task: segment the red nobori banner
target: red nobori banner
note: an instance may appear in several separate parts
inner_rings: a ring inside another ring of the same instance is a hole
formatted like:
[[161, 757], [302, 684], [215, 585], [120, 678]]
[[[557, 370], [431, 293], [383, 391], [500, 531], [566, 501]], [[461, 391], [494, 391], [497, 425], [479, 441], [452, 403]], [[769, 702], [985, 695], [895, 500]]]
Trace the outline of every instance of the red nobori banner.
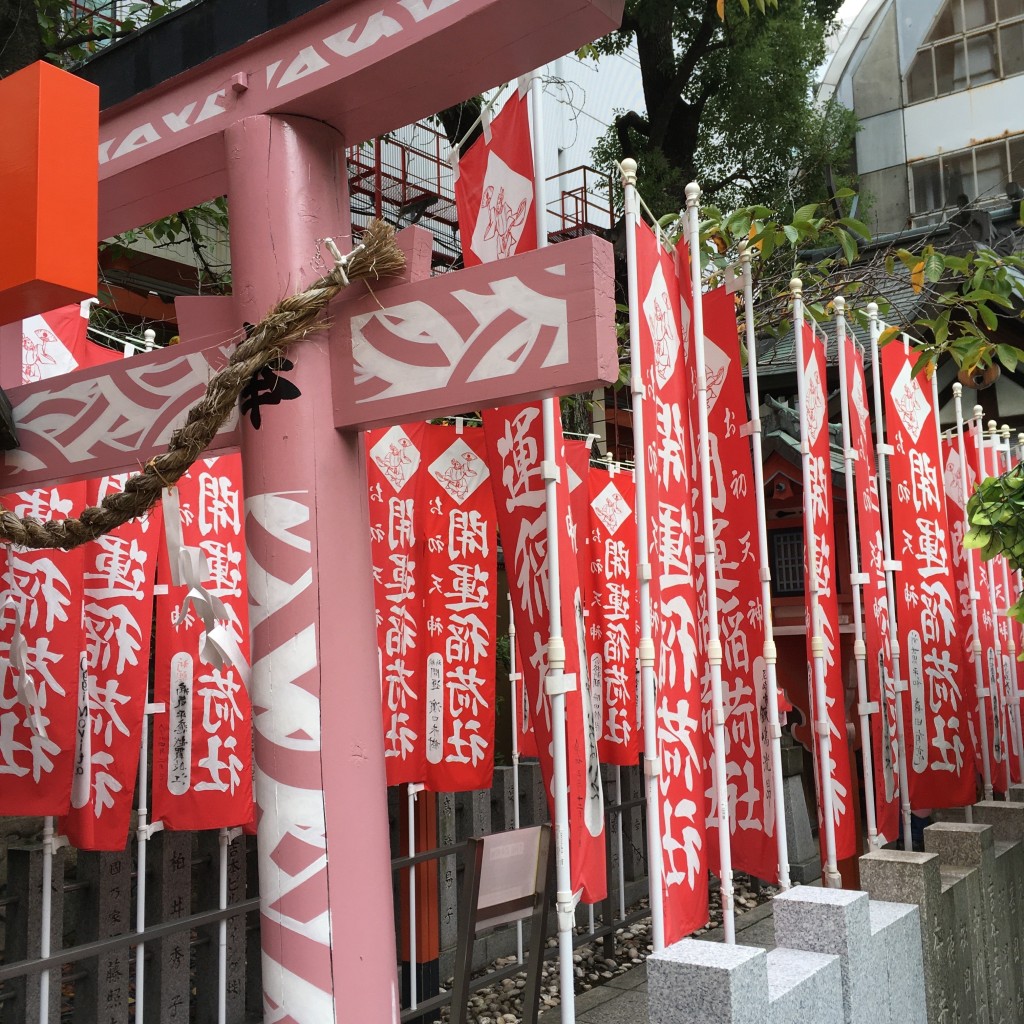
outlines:
[[[148, 695], [154, 590], [158, 553], [163, 541], [161, 507], [157, 506], [146, 516], [134, 520], [84, 547], [84, 636], [87, 684], [86, 701], [80, 705], [71, 808], [60, 827], [77, 849], [122, 851], [127, 837], [139, 760], [143, 714]], [[123, 474], [88, 483], [88, 504], [99, 504], [108, 494], [120, 492], [128, 475]]]
[[635, 486], [630, 474], [591, 467], [588, 474], [588, 492], [591, 517], [591, 549], [596, 582], [591, 623], [597, 630], [598, 649], [591, 657], [591, 680], [600, 759], [605, 763], [622, 766], [635, 765], [644, 746], [637, 670], [638, 600], [636, 573], [636, 549]]
[[[980, 774], [983, 766], [976, 694], [977, 684], [973, 650], [974, 630], [967, 558], [972, 558], [976, 588], [981, 583], [977, 608], [982, 660], [982, 678], [990, 692], [991, 713], [985, 708], [991, 783], [998, 792], [1006, 793], [1008, 781], [1008, 744], [1013, 742], [1012, 730], [1007, 729], [1007, 710], [1004, 700], [1004, 675], [995, 654], [995, 620], [989, 599], [987, 573], [994, 563], [983, 563], [977, 550], [967, 551], [963, 545], [965, 535], [964, 512], [966, 503], [962, 462], [957, 441], [945, 439], [941, 442], [944, 487], [952, 570], [956, 588], [958, 633], [961, 639], [960, 652], [963, 668], [963, 698], [967, 708], [976, 768]], [[977, 483], [975, 471], [969, 460], [966, 467], [968, 495]]]
[[942, 469], [938, 430], [931, 398], [931, 385], [924, 375], [913, 376], [914, 357], [897, 340], [881, 348], [881, 364], [885, 395], [892, 508], [893, 558], [902, 564], [897, 576], [896, 601], [908, 683], [903, 716], [911, 804], [923, 808], [967, 805], [974, 800], [974, 765], [970, 750], [967, 708], [964, 700], [961, 645], [957, 633], [956, 588], [952, 573], [945, 505], [942, 496]]
[[537, 244], [536, 222], [533, 211], [534, 193], [533, 161], [527, 96], [516, 95], [509, 98], [491, 126], [491, 138], [481, 135], [459, 159], [455, 191], [464, 263], [468, 267], [513, 256], [518, 252], [533, 251]]
[[639, 309], [632, 311], [639, 325], [639, 356], [644, 393], [643, 412], [644, 451], [637, 453], [637, 472], [644, 473], [649, 551], [637, 555], [651, 566], [650, 599], [657, 685], [657, 748], [662, 770], [658, 776], [665, 942], [670, 943], [702, 926], [708, 919], [704, 757], [701, 698], [696, 652], [698, 628], [692, 510], [695, 483], [692, 440], [686, 415], [687, 395], [682, 338], [690, 323], [680, 324], [680, 298], [675, 265], [649, 227], [640, 221], [635, 234]]
[[[157, 578], [167, 584], [167, 592], [158, 594], [154, 693], [157, 701], [166, 703], [166, 714], [155, 715], [152, 816], [173, 830], [227, 827], [249, 823], [253, 815], [251, 710], [248, 689], [250, 645], [243, 518], [242, 470], [239, 454], [198, 461], [177, 484], [182, 545], [186, 549], [199, 549], [207, 560], [207, 579], [173, 585], [168, 562], [173, 553], [162, 549]], [[207, 634], [199, 605], [212, 598], [222, 602], [228, 618], [216, 618], [216, 636]], [[219, 667], [206, 657], [213, 641], [230, 654]]]
[[[548, 584], [550, 568], [544, 482], [542, 478], [543, 434], [541, 405], [532, 403], [485, 411], [483, 418], [492, 485], [513, 607], [524, 687], [530, 701], [532, 724], [549, 803], [553, 814], [553, 764], [550, 702], [543, 689], [547, 666], [546, 646], [549, 634]], [[569, 527], [572, 519], [567, 499], [568, 490], [564, 483], [559, 485], [558, 568], [566, 658], [564, 673], [575, 675], [577, 686], [565, 694], [571, 882], [574, 891], [582, 887], [585, 903], [602, 899], [606, 892], [603, 795], [587, 673], [583, 614], [576, 555]], [[556, 411], [555, 422], [555, 448], [560, 466], [565, 464], [561, 426]]]
[[[825, 349], [822, 340], [809, 324], [803, 324], [805, 392], [805, 408], [800, 411], [806, 417], [810, 464], [810, 493], [803, 499], [810, 502], [811, 524], [814, 534], [817, 564], [809, 567], [805, 556], [805, 579], [810, 581], [810, 573], [815, 572], [818, 594], [818, 619], [824, 646], [824, 685], [830, 734], [830, 765], [821, 764], [819, 743], [815, 742], [814, 747], [820, 794], [826, 785], [831, 786], [837, 860], [853, 856], [859, 851], [852, 801], [857, 798], [852, 788], [845, 711], [845, 692], [839, 656], [840, 634], [834, 553], [835, 535]], [[810, 680], [813, 670], [810, 587], [806, 585], [807, 601], [807, 646]], [[815, 698], [812, 702], [814, 719], [820, 718]], [[824, 803], [819, 798], [819, 818]], [[816, 690], [812, 682], [811, 691], [813, 698]]]
[[857, 522], [860, 551], [860, 571], [868, 579], [862, 586], [867, 677], [869, 701], [877, 703], [880, 711], [871, 716], [873, 769], [877, 832], [882, 843], [894, 842], [899, 832], [899, 775], [897, 759], [896, 693], [891, 654], [889, 613], [877, 473], [869, 410], [869, 399], [862, 360], [854, 341], [848, 337], [841, 355], [845, 360], [845, 377], [850, 390], [849, 399], [851, 446], [856, 453], [855, 478], [858, 499]]
[[[593, 667], [595, 654], [600, 651], [600, 639], [595, 620], [595, 590], [601, 582], [595, 577], [589, 485], [591, 450], [584, 441], [565, 439], [566, 471], [572, 520], [570, 527], [578, 558], [580, 586], [586, 624], [586, 647], [589, 665]], [[591, 674], [590, 680], [593, 699], [599, 699], [599, 681]]]
[[419, 423], [367, 431], [364, 440], [366, 448], [372, 559], [382, 686], [382, 707], [387, 785], [423, 782], [426, 774], [424, 656], [424, 593], [422, 517], [417, 498], [418, 478], [422, 460], [425, 424]]
[[428, 426], [425, 431], [417, 501], [425, 537], [422, 549], [426, 630], [423, 644], [426, 670], [425, 727], [426, 784], [429, 789], [446, 792], [490, 788], [493, 776], [495, 707], [495, 638], [497, 603], [497, 528], [482, 429], [457, 430], [451, 426]]
[[[763, 655], [764, 625], [758, 557], [757, 513], [750, 442], [741, 429], [747, 419], [734, 300], [723, 287], [704, 295], [705, 365], [708, 387], [708, 423], [712, 476], [712, 503], [717, 555], [719, 622], [723, 652], [722, 679], [733, 866], [764, 880], [778, 878], [777, 842], [774, 836], [776, 815], [767, 701], [767, 670]], [[717, 829], [717, 814], [712, 812], [707, 820], [709, 841]], [[716, 863], [717, 841], [710, 842], [712, 864]]]
[[[8, 545], [0, 553], [0, 775], [0, 815], [60, 815], [70, 808], [78, 704], [84, 697], [84, 667], [82, 663], [82, 600], [83, 548], [68, 551], [19, 549]], [[77, 483], [5, 496], [0, 503], [19, 517], [30, 516], [42, 520], [78, 515], [85, 504], [85, 483]]]

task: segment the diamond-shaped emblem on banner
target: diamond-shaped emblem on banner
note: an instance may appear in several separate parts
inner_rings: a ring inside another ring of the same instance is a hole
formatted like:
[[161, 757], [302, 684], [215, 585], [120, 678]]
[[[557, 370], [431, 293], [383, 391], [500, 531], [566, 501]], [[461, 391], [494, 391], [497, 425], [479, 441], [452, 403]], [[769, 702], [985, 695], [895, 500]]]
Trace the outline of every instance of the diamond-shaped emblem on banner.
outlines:
[[631, 518], [630, 508], [613, 482], [609, 482], [607, 486], [592, 500], [591, 507], [594, 513], [600, 520], [610, 534], [614, 535], [622, 524]]
[[481, 203], [471, 241], [472, 250], [483, 263], [508, 258], [515, 255], [530, 210], [533, 193], [533, 182], [510, 167], [493, 152], [489, 152], [484, 180], [481, 191]]
[[812, 359], [807, 366], [805, 396], [806, 394], [806, 416], [808, 427], [808, 440], [812, 443], [818, 438], [825, 418], [824, 386], [820, 376], [817, 361]]
[[910, 361], [906, 360], [897, 378], [891, 392], [894, 405], [904, 426], [915, 444], [918, 440], [931, 410], [931, 405], [925, 396], [920, 383], [913, 375]]
[[730, 359], [723, 350], [705, 335], [705, 364], [709, 413], [714, 409], [723, 388], [730, 363]]
[[428, 471], [441, 487], [459, 504], [465, 502], [484, 482], [490, 476], [486, 465], [463, 439], [459, 438], [440, 456], [428, 467]]
[[419, 452], [404, 430], [399, 426], [393, 426], [385, 434], [370, 450], [370, 456], [397, 493], [401, 492], [406, 483], [414, 476], [421, 460]]
[[651, 334], [654, 357], [654, 371], [659, 386], [664, 386], [674, 372], [680, 349], [680, 340], [662, 267], [660, 262], [655, 269], [650, 286], [643, 302], [643, 310]]

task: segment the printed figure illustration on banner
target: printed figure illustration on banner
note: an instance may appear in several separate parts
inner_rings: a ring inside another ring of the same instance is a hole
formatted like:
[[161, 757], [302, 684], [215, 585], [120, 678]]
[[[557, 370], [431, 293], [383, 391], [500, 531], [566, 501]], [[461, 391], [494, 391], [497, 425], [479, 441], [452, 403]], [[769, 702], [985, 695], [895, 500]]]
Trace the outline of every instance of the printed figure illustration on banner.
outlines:
[[[768, 722], [766, 665], [763, 657], [764, 627], [758, 559], [756, 494], [748, 482], [754, 480], [750, 441], [741, 429], [747, 417], [734, 300], [724, 286], [704, 295], [705, 361], [708, 386], [708, 425], [712, 472], [712, 501], [717, 560], [719, 619], [723, 653], [722, 676], [724, 709], [727, 717], [725, 735], [734, 867], [764, 879], [778, 877], [777, 843], [774, 838], [776, 812]], [[708, 831], [718, 828], [714, 806], [713, 759], [707, 749]], [[706, 735], [711, 735], [710, 700], [704, 706]], [[710, 843], [712, 866], [716, 863], [717, 843]], [[703, 687], [710, 698], [710, 673]], [[688, 346], [687, 364], [696, 373]]]
[[516, 94], [507, 100], [500, 113], [490, 125], [490, 139], [485, 132], [458, 160], [455, 194], [462, 239], [463, 259], [466, 267], [511, 257], [518, 252], [531, 251], [537, 247], [536, 223], [533, 211], [534, 174], [527, 95]]
[[899, 808], [897, 748], [896, 693], [890, 641], [890, 624], [877, 473], [869, 411], [869, 401], [862, 357], [853, 339], [847, 336], [841, 356], [845, 361], [845, 378], [850, 391], [850, 443], [856, 454], [854, 465], [858, 497], [857, 519], [861, 572], [868, 578], [862, 587], [864, 610], [867, 679], [869, 701], [879, 703], [879, 713], [871, 716], [871, 744], [874, 767], [876, 826], [879, 838], [885, 842], [895, 841], [899, 830]]
[[[157, 580], [167, 584], [167, 593], [158, 593], [155, 674], [155, 699], [167, 704], [167, 714], [155, 716], [152, 814], [170, 829], [204, 829], [248, 824], [253, 815], [251, 707], [248, 693], [250, 644], [245, 553], [243, 531], [244, 507], [240, 455], [230, 455], [198, 461], [176, 486], [179, 524], [165, 522], [169, 543], [178, 525], [177, 551], [161, 551]], [[179, 583], [170, 561], [177, 554]]]
[[491, 787], [494, 761], [495, 681], [495, 641], [497, 606], [497, 529], [483, 434], [479, 427], [459, 432], [455, 426], [427, 425], [424, 433], [422, 464], [416, 498], [425, 536], [421, 552], [425, 596], [423, 658], [425, 669], [425, 783], [428, 789], [449, 793]]
[[957, 632], [956, 590], [951, 561], [947, 520], [941, 475], [942, 465], [938, 427], [931, 398], [931, 383], [924, 374], [913, 375], [914, 356], [897, 339], [881, 348], [888, 440], [893, 452], [889, 457], [892, 509], [893, 557], [902, 566], [897, 574], [896, 601], [901, 633], [905, 639], [907, 687], [903, 707], [911, 804], [920, 807], [961, 807], [974, 800], [974, 768], [961, 669], [962, 647]]
[[424, 593], [422, 517], [417, 498], [419, 475], [422, 471], [425, 424], [419, 423], [368, 431], [365, 436], [370, 519], [370, 547], [373, 566], [379, 661], [381, 669], [385, 759], [388, 786], [423, 781], [426, 773], [424, 659]]
[[689, 309], [681, 303], [675, 265], [651, 229], [640, 221], [635, 234], [639, 305], [639, 356], [644, 393], [643, 426], [646, 452], [640, 454], [636, 470], [645, 474], [649, 552], [644, 553], [651, 564], [650, 596], [657, 690], [657, 747], [662, 769], [658, 777], [665, 942], [669, 944], [699, 928], [708, 920], [705, 759], [697, 653], [698, 614], [694, 559], [694, 443], [687, 418], [688, 390], [681, 347], [689, 327]]
[[[816, 565], [809, 565], [805, 554], [805, 579], [815, 574], [818, 597], [818, 628], [824, 644], [824, 666], [825, 698], [830, 740], [830, 765], [822, 764], [819, 743], [812, 744], [819, 787], [831, 786], [837, 861], [856, 855], [858, 842], [853, 805], [856, 796], [852, 786], [846, 723], [845, 693], [839, 654], [839, 613], [834, 553], [836, 536], [832, 484], [831, 446], [826, 387], [826, 357], [824, 340], [810, 324], [804, 323], [803, 338], [807, 433], [810, 463], [810, 493], [811, 527], [814, 531]], [[807, 648], [809, 680], [813, 671], [811, 589], [807, 587]], [[820, 716], [820, 709], [813, 705], [812, 714], [816, 722]], [[819, 799], [819, 817], [824, 802]]]
[[[58, 308], [22, 321], [22, 383], [31, 383], [60, 375], [84, 366], [96, 365], [107, 360], [89, 358], [92, 351], [103, 351], [87, 340], [88, 302]], [[117, 353], [109, 353], [112, 357], [117, 358]]]
[[[504, 545], [509, 588], [513, 604], [524, 690], [528, 694], [533, 727], [550, 809], [553, 813], [553, 759], [550, 702], [542, 687], [547, 670], [546, 645], [549, 631], [547, 518], [542, 470], [543, 438], [541, 406], [536, 403], [484, 411], [483, 421], [498, 523]], [[568, 492], [564, 482], [559, 486], [558, 569], [565, 635], [566, 673], [576, 676], [577, 685], [566, 693], [566, 753], [569, 791], [570, 859], [573, 892], [582, 888], [584, 902], [595, 902], [606, 895], [603, 795], [587, 669], [584, 619]], [[564, 457], [560, 419], [555, 415], [555, 449]]]

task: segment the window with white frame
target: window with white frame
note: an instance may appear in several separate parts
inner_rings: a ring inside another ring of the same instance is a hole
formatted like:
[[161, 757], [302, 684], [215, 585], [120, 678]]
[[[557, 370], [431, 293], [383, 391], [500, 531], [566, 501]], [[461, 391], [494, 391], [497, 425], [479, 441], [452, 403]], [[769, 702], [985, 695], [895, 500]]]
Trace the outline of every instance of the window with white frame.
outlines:
[[1024, 72], [1024, 0], [946, 0], [923, 44], [918, 50], [906, 77], [907, 103], [914, 103], [932, 99]]

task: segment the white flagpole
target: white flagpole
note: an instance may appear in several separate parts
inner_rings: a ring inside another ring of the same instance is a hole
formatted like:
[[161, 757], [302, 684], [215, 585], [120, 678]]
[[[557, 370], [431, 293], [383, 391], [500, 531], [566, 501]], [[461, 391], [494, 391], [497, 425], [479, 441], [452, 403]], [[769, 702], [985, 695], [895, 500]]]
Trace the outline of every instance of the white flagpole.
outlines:
[[[877, 827], [874, 785], [874, 770], [869, 715], [881, 713], [882, 705], [868, 701], [866, 662], [866, 645], [864, 639], [862, 587], [870, 583], [870, 576], [862, 571], [858, 538], [857, 521], [860, 517], [854, 478], [854, 461], [858, 454], [852, 447], [850, 423], [849, 384], [847, 375], [845, 346], [846, 338], [845, 297], [837, 296], [834, 300], [840, 376], [840, 396], [844, 458], [851, 588], [853, 593], [854, 613], [854, 646], [860, 727], [866, 814], [869, 846], [876, 849], [879, 845]], [[884, 703], [884, 688], [880, 680], [879, 694]]]
[[[973, 632], [972, 655], [975, 671], [975, 687], [978, 706], [978, 715], [982, 756], [983, 781], [985, 800], [991, 800], [993, 792], [992, 784], [987, 715], [985, 707], [985, 697], [987, 693], [985, 686], [984, 659], [980, 636], [978, 605], [980, 598], [974, 568], [973, 551], [964, 551], [967, 567], [968, 585], [971, 608], [971, 627]], [[963, 524], [965, 535], [970, 526], [966, 506], [969, 495], [967, 467], [967, 457], [964, 433], [962, 398], [963, 385], [956, 381], [952, 387], [955, 406], [958, 448], [960, 459], [960, 482], [964, 499]]]
[[720, 889], [725, 943], [735, 943], [734, 899], [731, 849], [731, 821], [725, 753], [725, 727], [726, 715], [723, 702], [722, 665], [723, 654], [719, 622], [716, 555], [708, 417], [708, 398], [703, 321], [703, 294], [701, 284], [698, 202], [701, 190], [695, 181], [686, 185], [686, 222], [689, 251], [693, 312], [691, 328], [696, 363], [702, 510], [704, 530], [708, 628], [707, 651], [710, 669], [714, 744], [713, 759], [717, 810], [720, 865]]
[[875, 421], [877, 468], [880, 513], [882, 522], [883, 564], [886, 578], [890, 647], [896, 695], [897, 750], [901, 807], [905, 850], [912, 850], [911, 822], [902, 694], [907, 688], [900, 671], [900, 650], [896, 611], [894, 573], [901, 565], [892, 558], [890, 515], [886, 458], [894, 450], [885, 441], [881, 371], [878, 341], [881, 331], [877, 303], [869, 303], [866, 308], [869, 318]]
[[[544, 452], [542, 467], [544, 485], [548, 544], [548, 570], [549, 639], [547, 646], [547, 671], [543, 687], [549, 698], [552, 722], [553, 778], [555, 818], [554, 827], [556, 862], [556, 909], [560, 975], [560, 1013], [562, 1024], [573, 1024], [575, 1017], [573, 938], [575, 900], [571, 888], [569, 832], [567, 752], [565, 694], [578, 686], [578, 680], [565, 672], [565, 644], [562, 633], [562, 613], [560, 588], [558, 479], [560, 474], [554, 434], [557, 400], [547, 397], [541, 402]], [[540, 72], [535, 70], [530, 82], [532, 144], [534, 161], [534, 207], [538, 248], [547, 246], [546, 215], [546, 183], [544, 173], [543, 93]]]
[[[511, 696], [510, 705], [512, 733], [512, 771], [513, 793], [513, 828], [518, 830], [520, 826], [519, 791], [519, 762], [518, 715], [519, 683], [522, 677], [516, 669], [516, 630], [514, 622], [512, 598], [508, 593], [507, 601], [509, 620], [508, 634], [509, 642], [509, 662], [510, 666], [509, 677]], [[517, 941], [517, 962], [521, 965], [523, 961], [523, 924], [521, 920], [516, 922]]]
[[629, 330], [637, 535], [639, 623], [640, 636], [638, 648], [641, 679], [641, 698], [644, 732], [645, 793], [647, 816], [648, 878], [654, 952], [662, 950], [665, 944], [662, 881], [662, 835], [658, 794], [658, 778], [660, 771], [656, 729], [656, 706], [655, 651], [652, 628], [647, 500], [646, 486], [648, 475], [643, 419], [644, 389], [639, 350], [639, 319], [641, 315], [637, 275], [636, 230], [639, 211], [635, 185], [637, 164], [633, 159], [625, 159], [621, 165], [624, 193], [629, 319]]
[[[1014, 737], [1018, 761], [1018, 771], [1024, 784], [1024, 737], [1022, 730], [1019, 697], [1019, 675], [1016, 646], [1014, 635], [1014, 621], [1007, 616], [1007, 655], [1005, 663], [1007, 667], [1006, 690], [1006, 699], [1009, 703], [1011, 727], [1014, 731]], [[1001, 437], [1002, 443], [999, 449], [1002, 455], [1002, 463], [997, 462], [1001, 472], [1008, 472], [1013, 467], [1010, 442], [1010, 428], [1005, 424], [1001, 429]], [[1003, 583], [1008, 607], [1012, 602], [1009, 581], [1009, 572], [1008, 561], [1004, 555], [1000, 560], [1002, 564]], [[1008, 779], [1008, 788], [1012, 780]]]
[[[1001, 750], [1005, 751], [1005, 739], [997, 696], [1005, 698], [1005, 689], [1003, 682], [1002, 643], [999, 635], [997, 603], [995, 589], [994, 565], [990, 563], [987, 575], [989, 608], [993, 619], [992, 644], [992, 652], [994, 664], [990, 673], [989, 689], [993, 723], [993, 749], [997, 754]], [[976, 404], [973, 409], [980, 472], [982, 479], [989, 475], [985, 431], [983, 423], [983, 408]], [[992, 799], [992, 786], [986, 792], [986, 799]]]
[[750, 405], [750, 429], [757, 515], [759, 567], [764, 634], [763, 654], [766, 674], [766, 696], [771, 749], [773, 786], [775, 791], [775, 826], [779, 866], [778, 882], [782, 891], [790, 888], [788, 841], [786, 830], [784, 784], [781, 753], [781, 730], [778, 707], [777, 660], [771, 601], [771, 579], [766, 520], [760, 405], [752, 289], [751, 256], [745, 241], [741, 241], [739, 248], [743, 290]]
[[818, 582], [818, 549], [812, 514], [812, 486], [808, 426], [806, 416], [807, 402], [803, 337], [804, 315], [801, 279], [794, 278], [789, 282], [793, 305], [793, 324], [796, 354], [803, 483], [803, 509], [807, 570], [805, 583], [810, 599], [810, 624], [812, 659], [813, 701], [817, 709], [817, 720], [813, 725], [818, 738], [819, 779], [822, 819], [825, 831], [825, 881], [830, 888], [840, 888], [841, 880], [837, 866], [833, 796], [833, 760], [831, 754], [831, 727], [826, 700], [824, 639], [822, 634]]

